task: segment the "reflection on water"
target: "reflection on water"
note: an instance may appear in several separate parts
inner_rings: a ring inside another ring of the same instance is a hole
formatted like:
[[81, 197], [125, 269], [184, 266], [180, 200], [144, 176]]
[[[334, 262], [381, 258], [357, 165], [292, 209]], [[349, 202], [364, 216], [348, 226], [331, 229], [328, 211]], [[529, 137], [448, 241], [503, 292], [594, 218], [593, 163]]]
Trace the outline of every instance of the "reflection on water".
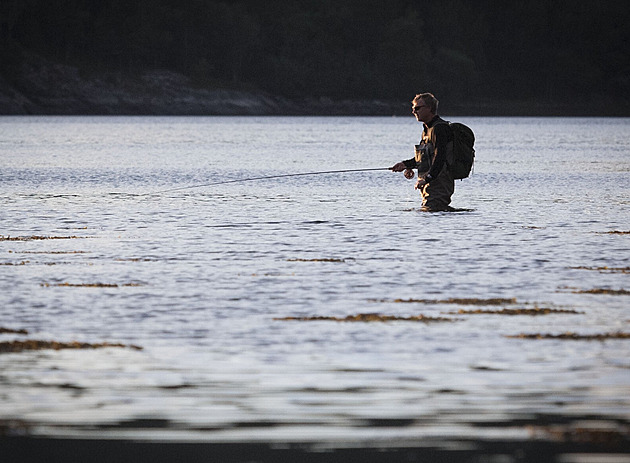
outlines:
[[0, 355], [2, 390], [0, 420], [27, 423], [32, 433], [162, 438], [214, 441], [418, 442], [426, 438], [553, 439], [553, 432], [568, 436], [582, 425], [583, 436], [605, 428], [627, 440], [630, 355], [628, 293], [630, 126], [627, 120], [477, 118], [464, 120], [476, 131], [478, 156], [473, 177], [457, 184], [453, 205], [469, 210], [458, 213], [421, 214], [413, 183], [388, 171], [290, 177], [178, 190], [154, 195], [146, 193], [232, 179], [321, 170], [385, 167], [412, 156], [419, 129], [413, 120], [390, 118], [4, 118], [0, 119], [0, 218], [0, 325], [24, 333], [0, 333], [0, 341], [38, 340], [138, 345], [144, 349], [32, 350]]

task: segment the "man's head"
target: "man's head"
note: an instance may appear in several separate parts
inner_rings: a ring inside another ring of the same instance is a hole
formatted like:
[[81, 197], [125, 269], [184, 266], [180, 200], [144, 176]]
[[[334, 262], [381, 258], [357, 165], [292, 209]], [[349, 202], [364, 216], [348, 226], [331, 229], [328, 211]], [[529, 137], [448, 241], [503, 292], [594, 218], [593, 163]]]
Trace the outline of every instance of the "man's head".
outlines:
[[423, 93], [421, 94], [417, 94], [412, 101], [412, 112], [419, 122], [427, 123], [430, 122], [437, 113], [438, 106], [439, 102], [432, 93]]

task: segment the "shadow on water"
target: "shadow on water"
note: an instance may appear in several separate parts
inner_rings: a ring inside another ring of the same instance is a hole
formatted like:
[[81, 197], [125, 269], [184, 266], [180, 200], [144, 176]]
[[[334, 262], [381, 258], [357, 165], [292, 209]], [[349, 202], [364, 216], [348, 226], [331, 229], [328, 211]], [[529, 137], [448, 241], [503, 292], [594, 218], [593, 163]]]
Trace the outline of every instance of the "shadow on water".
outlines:
[[[6, 434], [6, 424], [0, 423], [0, 453], [10, 456], [17, 462], [34, 462], [45, 461], [55, 463], [91, 462], [96, 463], [116, 461], [126, 463], [150, 462], [163, 463], [175, 461], [236, 463], [255, 462], [267, 463], [286, 462], [337, 463], [357, 462], [376, 463], [408, 462], [456, 463], [508, 462], [521, 463], [627, 463], [630, 459], [630, 435], [627, 424], [612, 422], [594, 424], [592, 416], [576, 416], [574, 421], [567, 421], [565, 417], [550, 415], [534, 415], [529, 418], [508, 423], [498, 423], [502, 427], [525, 430], [521, 436], [499, 440], [487, 439], [442, 439], [436, 436], [413, 440], [397, 439], [375, 439], [363, 442], [341, 441], [325, 443], [308, 440], [270, 443], [251, 441], [232, 443], [207, 441], [202, 436], [211, 430], [191, 430], [188, 438], [180, 442], [137, 439], [82, 439], [39, 437]], [[177, 423], [162, 419], [145, 419], [113, 424], [113, 429], [133, 429], [157, 432], [168, 429], [178, 429]], [[367, 420], [361, 426], [378, 429], [406, 428], [419, 425], [412, 420], [386, 420]], [[273, 422], [243, 423], [242, 427], [253, 431], [276, 426]], [[112, 427], [102, 427], [100, 431], [106, 434]], [[496, 423], [485, 423], [485, 427], [492, 428]], [[16, 422], [14, 430], [20, 429]]]

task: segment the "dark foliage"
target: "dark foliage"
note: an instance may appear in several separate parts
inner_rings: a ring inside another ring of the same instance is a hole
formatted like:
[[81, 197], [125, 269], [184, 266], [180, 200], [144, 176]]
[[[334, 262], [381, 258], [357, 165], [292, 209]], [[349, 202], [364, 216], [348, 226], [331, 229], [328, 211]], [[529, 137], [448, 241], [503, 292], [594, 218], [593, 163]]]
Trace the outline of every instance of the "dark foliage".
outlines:
[[445, 0], [438, 2], [427, 0], [287, 0], [283, 1], [153, 0], [4, 0], [0, 8], [4, 61], [15, 57], [7, 51], [14, 48], [34, 51], [51, 59], [96, 72], [107, 70], [130, 73], [148, 69], [164, 68], [182, 72], [202, 86], [224, 86], [264, 90], [287, 97], [374, 98], [407, 101], [416, 91], [432, 91], [442, 98], [469, 104], [496, 100], [564, 104], [630, 104], [630, 9], [623, 1], [555, 1]]

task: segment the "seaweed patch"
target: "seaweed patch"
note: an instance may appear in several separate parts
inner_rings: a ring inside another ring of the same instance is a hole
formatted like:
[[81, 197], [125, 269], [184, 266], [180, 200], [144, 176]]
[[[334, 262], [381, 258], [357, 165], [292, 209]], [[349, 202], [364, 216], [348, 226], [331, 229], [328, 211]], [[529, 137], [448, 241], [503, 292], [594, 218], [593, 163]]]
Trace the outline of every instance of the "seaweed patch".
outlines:
[[346, 262], [346, 259], [328, 258], [322, 258], [306, 259], [295, 258], [291, 259], [287, 259], [288, 262], [325, 262], [342, 263]]
[[43, 283], [39, 286], [46, 287], [73, 287], [96, 288], [107, 288], [130, 287], [138, 287], [144, 285], [137, 283], [129, 283], [118, 285], [120, 284], [95, 283], [87, 283], [75, 284], [65, 282], [67, 283], [58, 283], [54, 284], [48, 283]]
[[596, 288], [585, 290], [577, 289], [579, 288], [564, 287], [563, 289], [571, 290], [572, 293], [577, 294], [586, 294], [609, 295], [630, 295], [630, 291], [624, 289], [620, 289], [616, 290], [617, 289], [601, 288]]
[[505, 338], [532, 339], [550, 339], [573, 340], [597, 340], [601, 341], [609, 339], [630, 339], [630, 333], [621, 332], [590, 334], [583, 335], [571, 332], [565, 332], [567, 333], [555, 334], [546, 334], [538, 333], [526, 334], [524, 333], [516, 335], [506, 335]]
[[0, 263], [0, 266], [22, 266], [27, 264], [31, 262], [27, 260], [26, 261], [16, 262], [18, 263], [8, 262]]
[[480, 309], [474, 310], [467, 310], [461, 309], [457, 311], [449, 312], [447, 314], [456, 315], [479, 314], [490, 314], [514, 316], [517, 315], [526, 315], [533, 316], [553, 314], [585, 314], [582, 312], [570, 309], [533, 308], [506, 309], [505, 308], [500, 310], [484, 310]]
[[4, 327], [0, 327], [0, 334], [28, 334], [28, 331], [24, 329], [13, 329]]
[[406, 303], [438, 304], [447, 304], [470, 305], [505, 305], [518, 303], [517, 302], [516, 298], [492, 298], [488, 299], [470, 298], [451, 298], [447, 299], [395, 299], [391, 300], [383, 299], [370, 299], [370, 302], [383, 302]]
[[64, 342], [51, 341], [33, 340], [27, 340], [23, 341], [14, 341], [0, 342], [0, 353], [5, 353], [20, 352], [28, 350], [51, 350], [74, 349], [91, 349], [112, 347], [123, 348], [128, 348], [136, 350], [142, 350], [142, 347], [134, 345], [128, 345], [116, 343], [110, 343], [106, 342], [102, 343], [84, 343], [75, 341], [66, 343]]
[[82, 237], [74, 235], [70, 236], [41, 236], [35, 235], [23, 237], [23, 236], [14, 237], [8, 236], [0, 235], [0, 241], [25, 241], [46, 240], [50, 240], [73, 239], [82, 239], [88, 237]]
[[621, 273], [625, 274], [630, 273], [630, 267], [606, 267], [608, 266], [598, 267], [578, 266], [576, 267], [568, 267], [571, 269], [583, 270], [598, 271], [602, 273]]
[[381, 322], [400, 321], [421, 322], [425, 323], [438, 322], [451, 322], [456, 321], [452, 318], [438, 317], [429, 317], [421, 315], [406, 317], [387, 315], [383, 315], [375, 313], [361, 313], [354, 315], [349, 315], [345, 317], [323, 316], [292, 317], [274, 318], [274, 320], [281, 321], [325, 321], [348, 322]]
[[630, 235], [630, 231], [626, 231], [612, 230], [613, 231], [603, 232], [599, 232], [600, 234], [604, 234], [621, 235]]
[[[0, 263], [0, 266], [22, 266], [32, 264], [37, 264], [51, 266], [65, 264], [72, 264], [69, 262], [32, 262], [28, 260], [24, 260], [26, 261], [14, 262], [10, 262]], [[86, 264], [89, 265], [94, 265], [92, 264]]]

